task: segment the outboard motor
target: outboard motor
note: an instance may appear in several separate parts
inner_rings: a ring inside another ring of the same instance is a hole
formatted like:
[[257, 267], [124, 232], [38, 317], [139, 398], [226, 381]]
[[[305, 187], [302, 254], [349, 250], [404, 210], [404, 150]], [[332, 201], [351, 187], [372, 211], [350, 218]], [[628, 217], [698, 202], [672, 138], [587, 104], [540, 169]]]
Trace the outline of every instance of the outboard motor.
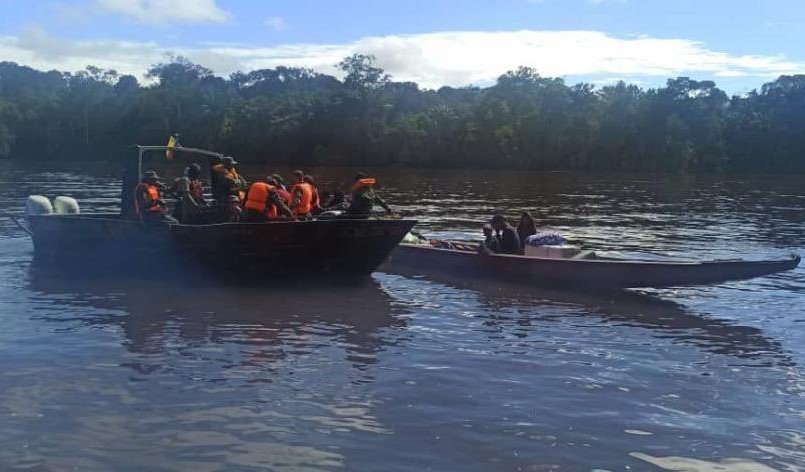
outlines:
[[80, 213], [78, 204], [77, 200], [71, 197], [65, 196], [57, 196], [53, 202], [53, 207], [56, 214], [65, 215], [77, 215]]
[[47, 197], [39, 195], [30, 195], [26, 202], [26, 215], [30, 216], [33, 215], [48, 215], [53, 213], [53, 207], [50, 201]]

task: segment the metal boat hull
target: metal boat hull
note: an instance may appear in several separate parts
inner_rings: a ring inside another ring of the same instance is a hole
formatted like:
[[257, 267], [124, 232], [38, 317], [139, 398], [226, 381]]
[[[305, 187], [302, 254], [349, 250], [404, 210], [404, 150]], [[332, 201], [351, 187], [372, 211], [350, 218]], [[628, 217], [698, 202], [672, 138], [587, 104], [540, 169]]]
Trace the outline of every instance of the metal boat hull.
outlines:
[[175, 268], [224, 274], [257, 276], [312, 275], [335, 274], [340, 275], [368, 275], [378, 267], [416, 222], [411, 220], [324, 220], [300, 222], [232, 223], [205, 225], [149, 225], [108, 215], [77, 216], [48, 215], [29, 217], [36, 257], [41, 260], [64, 262], [75, 268], [99, 268], [119, 272], [143, 267], [164, 269]]
[[730, 281], [750, 279], [793, 269], [800, 263], [800, 257], [796, 255], [784, 260], [758, 261], [737, 260], [697, 262], [666, 262], [601, 259], [561, 259], [541, 258], [510, 255], [480, 255], [474, 252], [415, 245], [400, 244], [392, 253], [383, 270], [414, 275], [442, 274], [454, 277], [503, 280], [537, 286], [561, 287], [566, 289], [585, 290], [710, 285]]

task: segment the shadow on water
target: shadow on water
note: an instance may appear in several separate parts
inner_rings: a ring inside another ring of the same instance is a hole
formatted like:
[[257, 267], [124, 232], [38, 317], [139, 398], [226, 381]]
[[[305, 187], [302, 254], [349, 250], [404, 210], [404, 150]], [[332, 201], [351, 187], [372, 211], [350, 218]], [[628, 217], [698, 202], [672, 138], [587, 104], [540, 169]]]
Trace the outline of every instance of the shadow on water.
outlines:
[[[769, 338], [759, 328], [737, 324], [731, 321], [713, 318], [708, 313], [695, 313], [683, 305], [649, 293], [625, 290], [581, 291], [541, 288], [506, 282], [468, 281], [464, 278], [441, 275], [434, 277], [415, 277], [441, 283], [453, 288], [473, 290], [476, 294], [478, 303], [497, 315], [489, 315], [485, 323], [489, 326], [500, 325], [501, 329], [513, 322], [519, 326], [533, 321], [524, 310], [535, 306], [558, 305], [577, 309], [562, 312], [558, 315], [540, 315], [540, 321], [556, 317], [575, 317], [587, 319], [594, 317], [608, 323], [651, 330], [653, 337], [694, 346], [710, 353], [725, 355], [751, 362], [750, 366], [795, 366], [795, 362], [779, 341]], [[517, 312], [513, 321], [511, 314], [500, 314], [509, 310]], [[526, 336], [531, 330], [523, 330], [521, 335]]]
[[294, 354], [306, 353], [318, 347], [339, 346], [346, 352], [346, 360], [359, 370], [375, 363], [377, 354], [387, 342], [381, 334], [384, 329], [406, 327], [405, 305], [394, 300], [371, 278], [345, 281], [301, 280], [244, 285], [224, 284], [214, 280], [196, 278], [180, 281], [157, 277], [149, 279], [113, 278], [101, 274], [81, 275], [46, 264], [31, 264], [28, 273], [27, 289], [68, 306], [91, 307], [95, 310], [75, 310], [72, 316], [48, 316], [47, 321], [70, 323], [82, 327], [117, 326], [124, 333], [126, 350], [139, 354], [162, 354], [174, 345], [248, 345], [250, 356], [242, 362], [270, 364]]

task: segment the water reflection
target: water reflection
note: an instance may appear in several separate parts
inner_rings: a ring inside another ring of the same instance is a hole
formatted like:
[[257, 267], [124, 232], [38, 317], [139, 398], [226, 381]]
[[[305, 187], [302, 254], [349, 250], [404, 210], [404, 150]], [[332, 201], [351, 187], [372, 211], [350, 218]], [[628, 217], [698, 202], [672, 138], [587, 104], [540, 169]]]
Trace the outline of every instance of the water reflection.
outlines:
[[[553, 315], [540, 314], [538, 319], [543, 322], [553, 317], [587, 319], [594, 317], [609, 323], [652, 330], [654, 337], [697, 347], [705, 352], [733, 356], [752, 366], [770, 366], [789, 367], [797, 365], [778, 340], [767, 337], [761, 329], [711, 317], [708, 313], [695, 313], [683, 305], [650, 293], [625, 290], [592, 292], [568, 291], [528, 287], [518, 284], [501, 282], [473, 281], [439, 274], [426, 277], [454, 288], [469, 289], [476, 293], [478, 305], [485, 306], [486, 326], [504, 328], [511, 327], [522, 337], [538, 334], [531, 329], [521, 329], [530, 326], [532, 317], [529, 313], [529, 309], [542, 306], [562, 306], [573, 308]], [[504, 312], [516, 313], [513, 320], [511, 315], [499, 315]]]
[[[154, 354], [165, 353], [176, 346], [219, 345], [239, 345], [242, 356], [239, 363], [244, 366], [261, 366], [268, 369], [290, 356], [333, 345], [343, 349], [346, 361], [359, 370], [375, 363], [377, 353], [385, 347], [382, 330], [406, 327], [406, 306], [391, 298], [375, 280], [368, 279], [335, 286], [312, 282], [308, 286], [304, 280], [289, 284], [266, 283], [266, 287], [174, 282], [170, 280], [114, 279], [72, 275], [66, 277], [64, 271], [49, 265], [33, 264], [29, 272], [28, 288], [40, 296], [66, 306], [86, 308], [71, 316], [44, 314], [47, 321], [70, 324], [74, 328], [115, 325], [122, 330], [125, 348], [133, 353]], [[139, 370], [146, 366], [130, 365]]]

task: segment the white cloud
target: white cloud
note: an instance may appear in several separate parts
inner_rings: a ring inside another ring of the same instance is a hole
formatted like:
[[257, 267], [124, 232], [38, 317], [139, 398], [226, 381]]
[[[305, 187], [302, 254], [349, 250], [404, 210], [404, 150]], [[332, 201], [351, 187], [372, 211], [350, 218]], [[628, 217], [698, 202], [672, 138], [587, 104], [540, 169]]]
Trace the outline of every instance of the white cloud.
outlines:
[[279, 17], [270, 17], [265, 20], [265, 25], [272, 29], [276, 31], [285, 31], [288, 27], [287, 22], [283, 18]]
[[190, 23], [223, 22], [229, 18], [229, 14], [215, 4], [215, 0], [95, 0], [95, 5], [103, 10], [130, 18], [143, 23], [159, 24], [178, 23]]
[[308, 67], [330, 74], [339, 74], [335, 66], [343, 57], [357, 52], [377, 55], [378, 63], [397, 80], [413, 81], [432, 89], [444, 85], [457, 86], [488, 83], [501, 74], [522, 65], [535, 67], [543, 76], [591, 77], [598, 79], [613, 77], [629, 77], [631, 82], [685, 75], [697, 77], [736, 77], [770, 79], [779, 75], [805, 72], [805, 65], [780, 56], [736, 55], [709, 49], [699, 42], [683, 39], [658, 39], [644, 36], [620, 38], [593, 31], [550, 31], [444, 32], [415, 35], [396, 35], [368, 37], [346, 44], [289, 44], [270, 47], [257, 47], [227, 44], [201, 44], [194, 47], [172, 48], [152, 42], [127, 42], [111, 40], [69, 40], [52, 37], [40, 29], [30, 29], [15, 37], [0, 37], [0, 57], [44, 69], [77, 70], [91, 64], [141, 76], [150, 64], [163, 61], [167, 52], [184, 55], [220, 74], [286, 65]]

